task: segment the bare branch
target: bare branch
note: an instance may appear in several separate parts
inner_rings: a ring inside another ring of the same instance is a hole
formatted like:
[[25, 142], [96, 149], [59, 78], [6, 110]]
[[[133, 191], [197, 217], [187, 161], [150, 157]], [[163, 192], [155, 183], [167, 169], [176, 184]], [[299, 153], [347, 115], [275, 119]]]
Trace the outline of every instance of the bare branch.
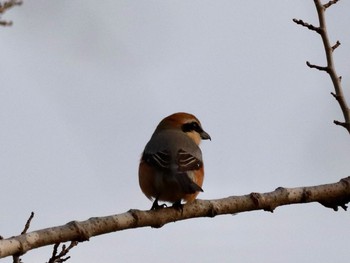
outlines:
[[331, 94], [337, 101], [338, 99], [337, 95], [333, 92], [331, 92]]
[[300, 19], [295, 19], [294, 17], [293, 22], [295, 22], [297, 24], [301, 25], [309, 29], [309, 30], [316, 31], [318, 33], [320, 33], [320, 28], [318, 27], [316, 27], [311, 24], [309, 24]]
[[327, 3], [323, 5], [324, 9], [326, 9], [330, 7], [331, 5], [335, 4], [340, 0], [332, 0]]
[[332, 81], [334, 87], [337, 100], [342, 110], [345, 121], [341, 122], [336, 121], [335, 124], [340, 125], [346, 129], [350, 134], [350, 110], [345, 99], [341, 85], [341, 78], [337, 74], [335, 68], [333, 57], [333, 52], [340, 44], [339, 40], [334, 46], [330, 45], [329, 37], [327, 31], [325, 19], [325, 10], [329, 7], [339, 1], [329, 1], [326, 5], [322, 5], [321, 0], [314, 0], [319, 20], [321, 32], [320, 33], [323, 42], [324, 48], [326, 54], [328, 73]]
[[26, 223], [24, 229], [21, 233], [21, 234], [25, 234], [29, 228], [30, 226], [31, 220], [32, 220], [34, 216], [34, 212], [31, 212], [31, 214]]
[[12, 24], [12, 21], [8, 21], [0, 20], [0, 25], [3, 26], [12, 26], [13, 22]]
[[78, 242], [73, 240], [67, 248], [65, 245], [62, 245], [62, 248], [60, 253], [58, 255], [57, 253], [60, 243], [55, 244], [53, 250], [52, 256], [49, 260], [48, 263], [61, 263], [67, 261], [70, 257], [71, 256], [65, 257], [70, 250], [74, 247], [77, 246]]
[[221, 199], [213, 200], [196, 200], [184, 206], [182, 211], [174, 208], [167, 208], [149, 211], [133, 210], [121, 214], [103, 217], [97, 217], [91, 218], [85, 221], [74, 221], [61, 226], [44, 229], [13, 237], [6, 239], [0, 240], [0, 258], [16, 254], [22, 254], [32, 249], [44, 246], [70, 241], [85, 241], [94, 236], [132, 228], [149, 227], [159, 228], [168, 223], [192, 218], [203, 217], [212, 217], [225, 214], [232, 214], [249, 211], [256, 210], [274, 211], [276, 207], [286, 205], [301, 203], [318, 202], [327, 207], [337, 210], [339, 206], [346, 210], [346, 205], [350, 200], [350, 176], [341, 180], [337, 183], [309, 187], [289, 188], [278, 187], [275, 191], [264, 193], [253, 193], [242, 196], [233, 196]]
[[[25, 234], [29, 228], [30, 227], [30, 223], [34, 216], [34, 212], [31, 212], [31, 214], [26, 223], [24, 229], [21, 233], [21, 235]], [[14, 255], [13, 256], [13, 263], [20, 263], [22, 262], [20, 257], [21, 255], [22, 254], [18, 253]]]
[[341, 126], [347, 129], [349, 129], [349, 125], [347, 123], [338, 121], [336, 120], [334, 120], [333, 123], [337, 125]]
[[336, 99], [342, 111], [344, 118], [344, 122], [334, 121], [335, 124], [344, 127], [350, 134], [350, 110], [345, 99], [341, 85], [341, 77], [338, 76], [336, 72], [333, 57], [333, 51], [340, 46], [340, 42], [338, 40], [332, 47], [330, 43], [325, 20], [325, 13], [326, 9], [338, 2], [338, 0], [332, 0], [322, 6], [321, 0], [314, 0], [318, 16], [320, 26], [318, 27], [313, 26], [306, 23], [301, 20], [293, 19], [295, 23], [302, 25], [310, 29], [319, 33], [322, 39], [327, 61], [327, 66], [325, 67], [320, 66], [312, 64], [309, 62], [306, 63], [308, 67], [317, 69], [328, 73], [332, 81], [334, 87], [335, 93], [331, 95], [333, 95]]
[[308, 67], [317, 69], [321, 71], [325, 71], [328, 72], [328, 68], [326, 67], [320, 66], [313, 64], [311, 64], [308, 60], [306, 63]]
[[332, 47], [332, 51], [333, 51], [340, 46], [341, 43], [340, 43], [338, 39], [337, 41]]
[[[10, 9], [15, 6], [23, 5], [21, 4], [24, 2], [17, 0], [8, 0], [10, 1], [6, 1], [3, 3], [0, 2], [0, 15], [3, 14]], [[1, 20], [1, 16], [0, 19], [0, 25], [3, 26], [11, 26], [13, 24], [12, 21], [9, 21]]]
[[2, 14], [9, 9], [17, 5], [21, 5], [22, 3], [22, 1], [12, 0], [8, 0], [10, 1], [6, 1], [3, 3], [0, 2], [0, 14]]

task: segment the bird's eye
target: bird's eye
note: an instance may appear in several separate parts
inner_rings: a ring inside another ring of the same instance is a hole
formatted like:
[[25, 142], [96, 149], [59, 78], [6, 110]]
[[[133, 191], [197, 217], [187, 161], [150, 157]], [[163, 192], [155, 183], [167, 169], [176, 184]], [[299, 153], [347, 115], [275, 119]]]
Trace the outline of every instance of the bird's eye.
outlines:
[[192, 122], [193, 131], [194, 130], [198, 132], [202, 130], [198, 123], [196, 122]]
[[189, 132], [194, 131], [201, 132], [202, 130], [202, 129], [198, 123], [194, 121], [193, 122], [187, 123], [186, 123], [182, 126], [182, 130], [185, 132]]

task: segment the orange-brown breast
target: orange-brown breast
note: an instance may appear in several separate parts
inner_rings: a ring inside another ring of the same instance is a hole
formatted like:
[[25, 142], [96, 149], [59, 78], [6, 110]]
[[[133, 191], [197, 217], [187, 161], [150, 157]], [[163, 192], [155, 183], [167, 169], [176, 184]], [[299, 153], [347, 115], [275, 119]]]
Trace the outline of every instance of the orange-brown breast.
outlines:
[[156, 174], [154, 170], [151, 166], [150, 166], [143, 160], [140, 161], [139, 170], [139, 184], [142, 191], [146, 196], [148, 198], [151, 200], [157, 196], [156, 185], [155, 186], [156, 178]]

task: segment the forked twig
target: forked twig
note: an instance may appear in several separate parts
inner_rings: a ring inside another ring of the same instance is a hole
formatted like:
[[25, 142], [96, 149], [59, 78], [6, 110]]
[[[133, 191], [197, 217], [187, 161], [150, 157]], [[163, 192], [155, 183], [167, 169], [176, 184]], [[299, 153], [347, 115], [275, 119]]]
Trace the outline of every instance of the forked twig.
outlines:
[[73, 247], [77, 246], [78, 242], [79, 241], [72, 241], [68, 247], [66, 247], [63, 243], [61, 251], [58, 255], [57, 253], [60, 243], [56, 243], [54, 246], [52, 255], [48, 262], [46, 263], [61, 263], [66, 261], [71, 257], [69, 256], [65, 257], [68, 253]]

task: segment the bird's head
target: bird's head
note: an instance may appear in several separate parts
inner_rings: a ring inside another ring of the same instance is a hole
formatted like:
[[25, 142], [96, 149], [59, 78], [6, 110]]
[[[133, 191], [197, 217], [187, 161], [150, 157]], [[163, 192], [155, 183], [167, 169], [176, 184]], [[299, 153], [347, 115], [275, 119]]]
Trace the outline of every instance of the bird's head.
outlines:
[[192, 139], [193, 139], [196, 144], [197, 144], [198, 146], [202, 139], [204, 140], [211, 139], [210, 135], [206, 132], [203, 129], [200, 122], [194, 115], [187, 113], [182, 112], [178, 112], [164, 118], [158, 125], [155, 131], [159, 131], [167, 129], [176, 129], [180, 130], [185, 133]]

